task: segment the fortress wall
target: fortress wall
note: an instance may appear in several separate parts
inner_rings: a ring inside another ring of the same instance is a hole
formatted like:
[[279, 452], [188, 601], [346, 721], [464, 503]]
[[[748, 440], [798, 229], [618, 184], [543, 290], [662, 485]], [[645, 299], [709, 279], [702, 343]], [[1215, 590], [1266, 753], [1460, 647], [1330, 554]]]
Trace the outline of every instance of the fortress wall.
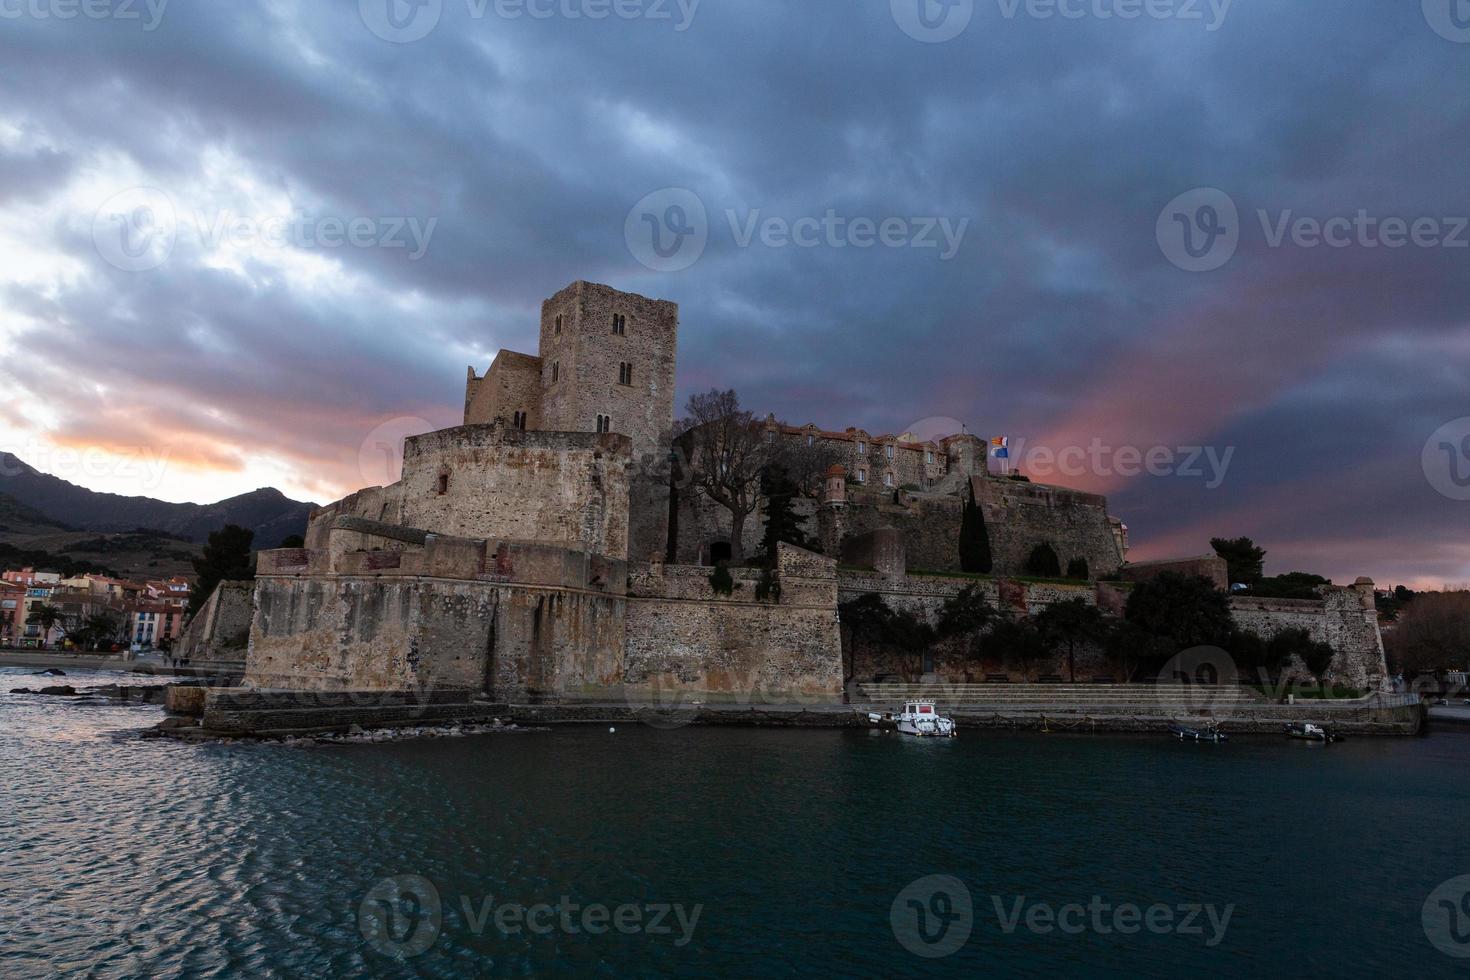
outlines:
[[1115, 574], [1124, 562], [1107, 513], [1105, 497], [1054, 486], [993, 477], [977, 477], [972, 480], [973, 489], [986, 521], [996, 574], [1022, 574], [1032, 549], [1043, 542], [1055, 548], [1063, 571], [1072, 559], [1086, 558], [1092, 578]]
[[204, 663], [239, 663], [245, 660], [249, 632], [254, 611], [253, 600], [254, 583], [250, 581], [222, 581], [184, 628], [172, 651], [172, 656], [188, 661], [193, 665]]
[[[400, 523], [437, 533], [475, 538], [537, 540], [626, 559], [628, 543], [628, 474], [630, 445], [627, 437], [614, 434], [521, 431], [491, 426], [469, 426], [430, 433], [406, 440], [401, 495]], [[440, 476], [448, 476], [447, 492], [440, 493]]]
[[500, 419], [506, 427], [513, 426], [515, 411], [527, 412], [527, 430], [542, 429], [541, 394], [542, 365], [540, 358], [507, 350], [500, 350], [483, 379], [471, 379], [467, 389], [464, 425], [491, 424]]
[[[1035, 615], [1052, 602], [1080, 598], [1093, 605], [1108, 587], [1065, 583], [1031, 583], [1008, 580], [916, 575], [894, 578], [845, 570], [838, 572], [839, 600], [846, 603], [870, 592], [881, 595], [888, 607], [907, 611], [935, 625], [944, 603], [969, 586], [978, 585], [994, 607], [1016, 615]], [[929, 652], [928, 671], [923, 657], [854, 643], [850, 630], [841, 631], [847, 675], [862, 683], [881, 676], [900, 677], [916, 681], [926, 672], [955, 683], [982, 681], [987, 674], [1011, 674], [1013, 680], [1023, 680], [1022, 674], [1009, 672], [1000, 650], [989, 650], [981, 643], [979, 660], [970, 656], [966, 639], [951, 639], [937, 644]], [[1112, 668], [1097, 650], [1077, 650], [1076, 667], [1078, 680], [1112, 673]], [[1038, 665], [1037, 674], [1067, 674], [1064, 656]]]
[[[958, 547], [962, 502], [957, 496], [850, 490], [848, 503], [842, 516], [846, 536], [856, 536], [891, 527], [900, 531], [904, 538], [908, 568], [933, 571], [956, 571], [960, 569]], [[825, 510], [821, 519], [828, 522], [836, 516]]]
[[[1364, 580], [1352, 587], [1330, 587], [1320, 600], [1300, 600], [1236, 597], [1231, 600], [1232, 615], [1237, 625], [1268, 639], [1284, 629], [1306, 628], [1316, 640], [1328, 643], [1337, 652], [1328, 676], [1332, 680], [1364, 691], [1379, 689], [1388, 675], [1383, 646], [1373, 599], [1373, 582]], [[1301, 677], [1309, 675], [1299, 660], [1292, 667]]]
[[782, 544], [777, 571], [782, 590], [779, 602], [756, 602], [754, 594], [758, 576], [738, 571], [738, 587], [731, 597], [717, 596], [709, 586], [710, 569], [655, 565], [636, 567], [631, 577], [627, 613], [627, 646], [624, 682], [628, 698], [658, 702], [696, 698], [760, 702], [805, 701], [827, 703], [840, 700], [842, 689], [841, 645], [837, 627], [835, 562]]

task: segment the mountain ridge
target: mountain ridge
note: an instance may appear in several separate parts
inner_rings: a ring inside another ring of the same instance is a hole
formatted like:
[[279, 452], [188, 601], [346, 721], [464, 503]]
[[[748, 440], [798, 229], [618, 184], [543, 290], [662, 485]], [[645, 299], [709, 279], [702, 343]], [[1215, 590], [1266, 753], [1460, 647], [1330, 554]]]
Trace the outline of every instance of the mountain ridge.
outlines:
[[25, 508], [62, 525], [89, 531], [119, 532], [145, 528], [167, 532], [197, 543], [206, 540], [209, 533], [228, 524], [237, 524], [255, 532], [254, 546], [259, 549], [271, 549], [287, 536], [304, 533], [308, 516], [317, 504], [292, 500], [276, 488], [266, 487], [209, 504], [169, 502], [143, 496], [131, 496], [93, 491], [37, 470], [13, 454], [0, 451], [0, 494], [5, 494]]

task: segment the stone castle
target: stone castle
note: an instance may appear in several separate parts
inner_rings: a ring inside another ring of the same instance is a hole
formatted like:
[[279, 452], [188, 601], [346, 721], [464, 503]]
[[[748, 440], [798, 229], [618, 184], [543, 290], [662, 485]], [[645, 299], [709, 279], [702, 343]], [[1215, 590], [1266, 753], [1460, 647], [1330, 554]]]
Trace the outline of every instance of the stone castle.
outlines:
[[[840, 625], [839, 602], [872, 592], [928, 616], [966, 585], [979, 584], [1002, 609], [1029, 613], [1061, 598], [1079, 597], [1117, 611], [1125, 585], [1101, 580], [1128, 573], [1126, 531], [1097, 494], [991, 476], [984, 442], [964, 433], [934, 439], [763, 422], [766, 437], [836, 453], [821, 493], [801, 503], [801, 516], [822, 553], [782, 544], [765, 583], [758, 569], [732, 568], [729, 591], [714, 588], [710, 566], [731, 552], [729, 513], [681, 487], [673, 405], [679, 312], [674, 304], [577, 281], [542, 303], [538, 355], [501, 351], [484, 376], [468, 371], [462, 426], [407, 439], [398, 483], [368, 488], [313, 513], [304, 548], [261, 552], [245, 667], [247, 687], [276, 690], [348, 691], [465, 690], [514, 703], [664, 699], [842, 701], [850, 684], [904, 671], [951, 677], [976, 668], [929, 657], [910, 669], [855, 654]], [[1262, 632], [1304, 624], [1340, 649], [1337, 676], [1367, 688], [1384, 673], [1369, 582], [1288, 611], [1253, 608], [1247, 613]], [[960, 514], [970, 493], [985, 516], [995, 557], [994, 578], [957, 576]], [[1086, 562], [1088, 582], [1019, 581], [1027, 557], [1040, 542], [1052, 545], [1062, 564]], [[753, 554], [761, 523], [758, 515], [745, 524], [744, 554]]]

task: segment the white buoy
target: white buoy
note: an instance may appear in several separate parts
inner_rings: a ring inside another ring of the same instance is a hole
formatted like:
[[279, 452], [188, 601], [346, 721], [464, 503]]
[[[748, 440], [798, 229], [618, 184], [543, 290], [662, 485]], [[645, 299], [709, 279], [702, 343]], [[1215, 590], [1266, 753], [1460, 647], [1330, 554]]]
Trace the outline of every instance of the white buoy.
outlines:
[[610, 727], [609, 729], [609, 733], [614, 733], [616, 732], [616, 728], [614, 727]]

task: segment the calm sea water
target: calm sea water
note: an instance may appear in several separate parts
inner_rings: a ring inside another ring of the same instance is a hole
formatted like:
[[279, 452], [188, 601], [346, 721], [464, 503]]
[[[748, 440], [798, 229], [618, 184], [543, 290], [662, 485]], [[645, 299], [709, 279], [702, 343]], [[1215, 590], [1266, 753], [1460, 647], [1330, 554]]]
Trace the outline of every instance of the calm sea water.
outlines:
[[[1440, 883], [1470, 872], [1470, 735], [1355, 741], [1327, 747], [1269, 739], [1186, 746], [1162, 738], [968, 734], [954, 741], [926, 742], [858, 732], [572, 727], [541, 734], [310, 748], [247, 744], [192, 746], [133, 738], [160, 710], [0, 695], [0, 976], [715, 975], [895, 976], [925, 973], [1094, 976], [1463, 975], [1470, 964], [1433, 946], [1421, 918]], [[49, 683], [24, 671], [4, 670], [0, 690]], [[115, 675], [73, 674], [77, 687], [118, 680]]]

